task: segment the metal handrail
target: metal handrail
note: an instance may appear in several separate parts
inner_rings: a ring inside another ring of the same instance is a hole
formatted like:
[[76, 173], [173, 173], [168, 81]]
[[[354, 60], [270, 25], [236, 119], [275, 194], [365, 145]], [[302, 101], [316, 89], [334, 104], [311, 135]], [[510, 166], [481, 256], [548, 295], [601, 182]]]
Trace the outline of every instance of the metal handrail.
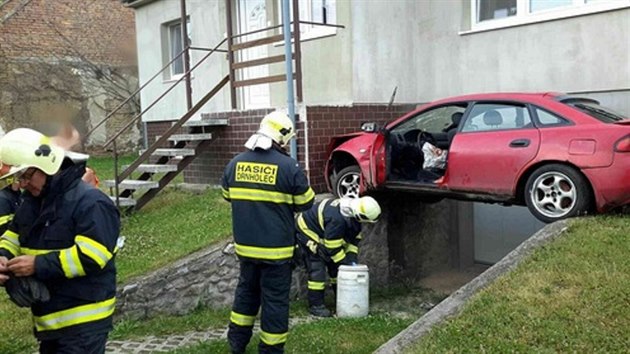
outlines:
[[185, 73], [164, 92], [146, 108], [138, 114], [133, 118], [111, 138], [103, 145], [104, 147], [108, 146], [121, 135], [140, 118], [150, 109], [153, 107], [188, 75], [202, 63], [224, 43], [228, 38], [224, 38], [217, 46], [211, 50], [193, 66], [190, 70]]
[[126, 99], [113, 110], [102, 120], [98, 123], [89, 131], [85, 134], [84, 139], [85, 139], [89, 136], [98, 128], [104, 123], [108, 120], [143, 89], [157, 77], [176, 60], [183, 55], [185, 50], [189, 49], [189, 47], [185, 48], [167, 64], [152, 77], [146, 82], [136, 90]]

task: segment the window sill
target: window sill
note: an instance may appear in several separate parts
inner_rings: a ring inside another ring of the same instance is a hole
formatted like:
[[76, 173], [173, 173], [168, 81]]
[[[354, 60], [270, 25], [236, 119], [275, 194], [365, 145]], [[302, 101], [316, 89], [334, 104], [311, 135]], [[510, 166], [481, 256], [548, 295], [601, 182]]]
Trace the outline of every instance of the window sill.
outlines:
[[[185, 75], [176, 75], [171, 77], [163, 79], [162, 82], [164, 84], [170, 84], [175, 82], [184, 76]], [[195, 79], [194, 78], [195, 76], [191, 74], [191, 81]], [[182, 79], [182, 81], [185, 81], [185, 79]]]
[[630, 8], [630, 0], [624, 0], [612, 2], [595, 3], [578, 7], [563, 9], [551, 10], [519, 17], [508, 18], [493, 20], [474, 25], [472, 29], [458, 32], [460, 36], [489, 31], [551, 21], [607, 12], [612, 11]]

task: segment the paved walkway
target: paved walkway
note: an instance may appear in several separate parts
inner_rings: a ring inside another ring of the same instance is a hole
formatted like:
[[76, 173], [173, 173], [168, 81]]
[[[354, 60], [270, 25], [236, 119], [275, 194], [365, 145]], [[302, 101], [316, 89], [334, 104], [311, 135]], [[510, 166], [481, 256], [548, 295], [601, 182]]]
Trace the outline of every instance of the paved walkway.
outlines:
[[[227, 328], [219, 329], [214, 328], [203, 332], [195, 332], [193, 331], [166, 337], [162, 337], [150, 336], [135, 340], [120, 341], [114, 340], [108, 341], [107, 346], [106, 353], [111, 354], [146, 353], [166, 352], [187, 346], [193, 345], [202, 342], [212, 340], [227, 339]], [[300, 324], [314, 321], [318, 318], [311, 316], [290, 319], [290, 327]], [[259, 331], [258, 323], [254, 329], [255, 333]]]

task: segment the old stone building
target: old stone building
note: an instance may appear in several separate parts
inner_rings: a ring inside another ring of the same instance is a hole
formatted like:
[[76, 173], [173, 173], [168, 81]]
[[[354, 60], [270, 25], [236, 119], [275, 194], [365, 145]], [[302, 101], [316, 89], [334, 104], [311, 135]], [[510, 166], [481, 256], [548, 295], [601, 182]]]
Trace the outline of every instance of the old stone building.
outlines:
[[[57, 122], [71, 120], [83, 135], [137, 89], [137, 75], [134, 20], [132, 11], [126, 8], [117, 0], [80, 1], [66, 0], [0, 0], [0, 128], [5, 131], [22, 126], [31, 127], [50, 132], [55, 129]], [[98, 149], [108, 136], [116, 132], [116, 126], [129, 119], [139, 108], [139, 100], [133, 100], [103, 127], [87, 138], [85, 147], [89, 150]], [[130, 148], [138, 143], [140, 135], [137, 128], [127, 140]]]

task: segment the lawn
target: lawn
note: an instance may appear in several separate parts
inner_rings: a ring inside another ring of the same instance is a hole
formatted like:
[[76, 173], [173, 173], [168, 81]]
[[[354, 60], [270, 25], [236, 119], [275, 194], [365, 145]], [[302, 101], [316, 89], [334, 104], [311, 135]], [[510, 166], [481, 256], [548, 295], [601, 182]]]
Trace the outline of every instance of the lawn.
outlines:
[[502, 278], [476, 296], [459, 317], [436, 328], [411, 349], [408, 353], [445, 353], [486, 352], [490, 353], [521, 352], [552, 353], [558, 352], [599, 353], [613, 353], [628, 352], [630, 345], [630, 216], [601, 216], [580, 219], [573, 224], [565, 235], [551, 244], [538, 250], [514, 272]]

